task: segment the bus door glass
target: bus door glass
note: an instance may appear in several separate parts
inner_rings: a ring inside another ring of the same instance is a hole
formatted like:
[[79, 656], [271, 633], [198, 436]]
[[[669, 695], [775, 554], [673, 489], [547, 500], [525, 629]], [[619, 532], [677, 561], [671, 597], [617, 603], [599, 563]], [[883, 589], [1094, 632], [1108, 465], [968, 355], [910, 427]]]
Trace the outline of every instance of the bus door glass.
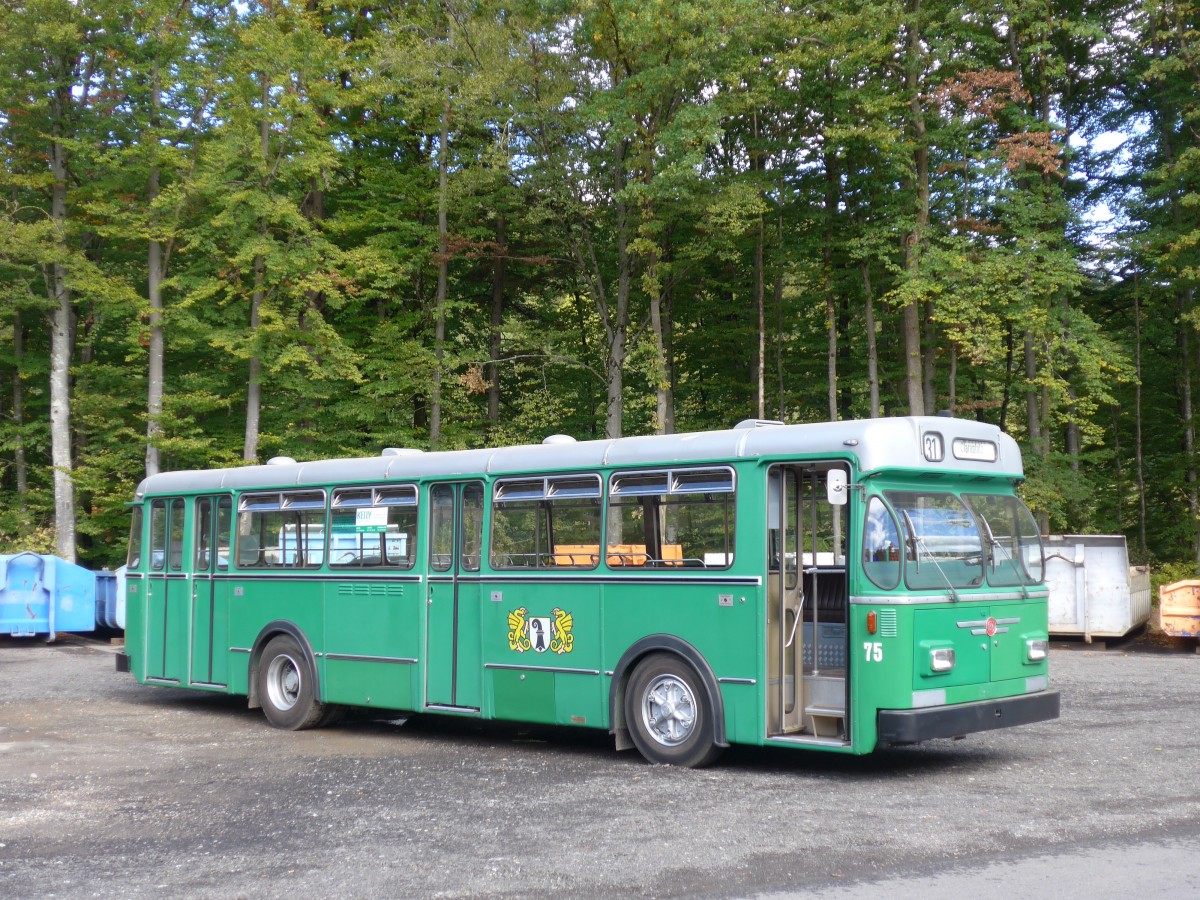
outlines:
[[803, 633], [799, 627], [803, 608], [804, 598], [798, 573], [798, 545], [800, 522], [798, 508], [798, 476], [794, 468], [777, 466], [769, 472], [768, 489], [768, 634], [769, 734], [779, 734], [799, 731], [802, 726], [801, 680], [799, 676]]
[[224, 687], [226, 683], [228, 633], [226, 583], [216, 578], [216, 574], [228, 571], [232, 512], [232, 499], [228, 496], [199, 497], [195, 502], [194, 554], [192, 572], [191, 664], [190, 680], [193, 684]]
[[186, 675], [188, 647], [188, 579], [184, 572], [185, 501], [181, 498], [152, 500], [150, 511], [151, 527], [150, 563], [147, 580], [146, 605], [147, 624], [146, 635], [146, 677], [177, 683]]
[[430, 489], [430, 548], [427, 607], [426, 650], [426, 706], [478, 710], [481, 705], [482, 681], [479, 572], [482, 540], [483, 486], [481, 482], [436, 483]]

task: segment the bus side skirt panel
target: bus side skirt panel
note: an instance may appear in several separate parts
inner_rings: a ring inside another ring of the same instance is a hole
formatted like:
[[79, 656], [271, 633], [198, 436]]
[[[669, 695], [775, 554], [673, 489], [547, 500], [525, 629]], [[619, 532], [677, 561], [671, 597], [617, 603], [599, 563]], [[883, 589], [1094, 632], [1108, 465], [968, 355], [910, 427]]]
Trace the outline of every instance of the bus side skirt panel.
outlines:
[[723, 700], [715, 675], [703, 655], [691, 644], [676, 636], [667, 634], [658, 634], [640, 639], [628, 648], [617, 663], [610, 686], [609, 710], [610, 714], [609, 732], [615, 736], [617, 750], [632, 749], [634, 745], [628, 735], [628, 731], [624, 718], [624, 694], [630, 672], [638, 660], [652, 652], [670, 652], [686, 660], [698, 674], [704, 687], [714, 719], [714, 743], [722, 748], [729, 746], [726, 734]]

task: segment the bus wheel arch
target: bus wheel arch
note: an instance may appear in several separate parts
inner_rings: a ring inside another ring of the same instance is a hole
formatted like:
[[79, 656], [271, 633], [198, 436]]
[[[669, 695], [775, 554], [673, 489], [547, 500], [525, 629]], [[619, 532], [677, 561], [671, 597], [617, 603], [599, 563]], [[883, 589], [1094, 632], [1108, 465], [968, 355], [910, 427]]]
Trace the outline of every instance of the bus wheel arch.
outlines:
[[[315, 655], [309, 642], [301, 629], [291, 622], [281, 620], [267, 624], [260, 632], [253, 645], [249, 664], [248, 679], [248, 707], [252, 709], [263, 708], [265, 699], [269, 704], [271, 698], [263, 696], [269, 675], [278, 678], [282, 672], [278, 665], [274, 673], [267, 672], [281, 647], [289, 647], [293, 664], [304, 681], [304, 696], [321, 709], [321, 714], [308, 724], [292, 725], [278, 725], [269, 712], [267, 717], [276, 727], [300, 728], [311, 727], [325, 717], [324, 705], [320, 703], [321, 691]], [[301, 722], [310, 717], [301, 717]]]
[[[714, 673], [702, 654], [692, 645], [673, 635], [654, 635], [639, 640], [624, 653], [613, 672], [609, 698], [610, 732], [614, 734], [618, 750], [636, 748], [651, 761], [701, 767], [713, 761], [727, 745], [723, 699]], [[692, 698], [700, 712], [698, 745], [691, 752], [684, 746], [679, 753], [673, 748], [662, 746], [649, 735], [644, 724], [630, 721], [635, 705], [643, 701], [630, 695], [630, 689], [640, 693], [649, 688], [652, 679], [659, 685]]]

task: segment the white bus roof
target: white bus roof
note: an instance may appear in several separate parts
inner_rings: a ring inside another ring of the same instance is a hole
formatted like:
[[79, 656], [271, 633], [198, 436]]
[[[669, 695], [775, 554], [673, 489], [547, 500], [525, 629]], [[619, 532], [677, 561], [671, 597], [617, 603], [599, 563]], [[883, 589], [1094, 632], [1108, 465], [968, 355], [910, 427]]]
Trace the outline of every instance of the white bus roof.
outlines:
[[749, 421], [729, 430], [584, 441], [558, 437], [540, 445], [436, 452], [388, 451], [376, 457], [296, 462], [289, 460], [235, 468], [166, 472], [143, 479], [134, 497], [141, 501], [145, 496], [249, 488], [277, 489], [331, 484], [380, 483], [438, 477], [519, 474], [548, 471], [593, 470], [609, 466], [634, 467], [727, 462], [739, 459], [813, 457], [857, 458], [860, 473], [868, 474], [888, 469], [911, 469], [1023, 477], [1021, 454], [1016, 442], [994, 425], [949, 417], [904, 417], [790, 425]]

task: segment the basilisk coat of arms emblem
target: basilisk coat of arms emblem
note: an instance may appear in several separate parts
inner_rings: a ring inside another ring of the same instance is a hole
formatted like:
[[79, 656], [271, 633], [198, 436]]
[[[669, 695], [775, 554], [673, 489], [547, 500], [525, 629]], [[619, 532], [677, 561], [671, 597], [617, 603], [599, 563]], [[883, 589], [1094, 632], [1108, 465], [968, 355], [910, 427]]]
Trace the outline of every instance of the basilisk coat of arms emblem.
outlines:
[[572, 652], [574, 642], [573, 627], [573, 614], [554, 607], [550, 617], [530, 617], [525, 607], [521, 607], [508, 613], [508, 638], [510, 649], [522, 653], [528, 651], [543, 653], [547, 651], [561, 655]]

